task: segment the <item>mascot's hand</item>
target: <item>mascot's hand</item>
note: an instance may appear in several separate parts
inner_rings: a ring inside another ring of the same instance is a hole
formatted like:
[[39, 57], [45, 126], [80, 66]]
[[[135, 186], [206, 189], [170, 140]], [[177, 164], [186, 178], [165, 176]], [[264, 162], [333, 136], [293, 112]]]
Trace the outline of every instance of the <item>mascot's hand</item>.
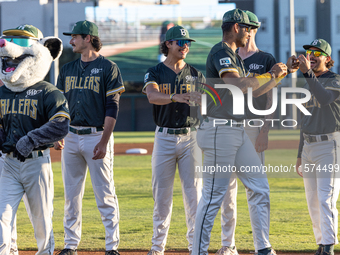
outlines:
[[26, 158], [22, 155], [20, 153], [16, 148], [15, 151], [13, 153], [13, 157], [18, 159], [19, 161], [24, 162]]
[[[34, 143], [32, 139], [29, 136], [25, 135], [18, 140], [16, 144], [16, 150], [18, 153], [19, 154], [17, 158], [21, 161], [23, 162], [19, 157], [19, 156], [23, 156], [23, 157], [27, 158], [34, 148]], [[14, 157], [14, 154], [13, 155]]]

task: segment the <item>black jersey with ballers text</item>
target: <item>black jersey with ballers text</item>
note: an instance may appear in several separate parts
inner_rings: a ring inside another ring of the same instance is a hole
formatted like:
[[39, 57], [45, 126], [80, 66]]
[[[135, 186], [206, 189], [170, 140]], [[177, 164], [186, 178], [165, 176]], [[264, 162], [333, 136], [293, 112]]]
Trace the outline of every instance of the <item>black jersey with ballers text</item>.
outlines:
[[[321, 106], [311, 91], [311, 99], [303, 105], [312, 115], [303, 115], [301, 123], [301, 129], [303, 133], [315, 135], [331, 133], [340, 130], [340, 102], [339, 98], [329, 104], [325, 106]], [[317, 77], [322, 86], [329, 90], [335, 90], [340, 92], [340, 75], [330, 71], [329, 71]], [[307, 82], [303, 88], [310, 89]]]
[[[244, 59], [244, 61], [245, 68], [250, 72], [248, 73], [258, 74], [260, 75], [265, 73], [269, 71], [276, 62], [275, 58], [269, 53], [267, 53], [262, 51], [258, 51], [249, 57]], [[255, 109], [260, 110], [265, 110], [266, 108], [267, 98], [267, 94], [266, 93], [256, 98], [254, 96], [253, 99], [253, 105]], [[249, 119], [262, 117], [264, 116], [258, 116], [249, 111], [248, 107], [247, 106], [247, 100], [245, 100], [246, 104], [247, 118]], [[272, 91], [269, 92], [272, 93]]]
[[[231, 72], [237, 72], [240, 77], [245, 77], [246, 73], [244, 66], [243, 61], [238, 54], [233, 51], [225, 42], [219, 42], [212, 48], [207, 58], [206, 65], [206, 72], [207, 82], [212, 88], [216, 84], [226, 84], [221, 77], [224, 73]], [[233, 97], [231, 91], [228, 89], [216, 89], [216, 91], [220, 97], [222, 102], [222, 106], [219, 102], [215, 103], [211, 97], [207, 95], [207, 116], [216, 118], [227, 119], [233, 119], [237, 121], [240, 121], [246, 118], [245, 114], [233, 115]], [[210, 88], [205, 88], [208, 90]]]
[[[156, 66], [148, 69], [147, 73], [145, 75], [143, 93], [145, 93], [146, 86], [153, 84], [157, 84], [161, 93], [168, 94], [170, 98], [171, 93], [181, 94], [193, 91], [198, 91], [197, 89], [201, 86], [201, 82], [206, 82], [203, 74], [193, 67], [188, 64], [177, 74], [171, 69], [162, 63], [160, 63]], [[190, 117], [190, 112], [195, 112], [189, 107], [194, 107], [183, 103], [173, 102], [165, 105], [153, 105], [153, 117], [156, 124], [161, 127], [176, 128], [188, 127], [198, 125], [198, 119]]]
[[[21, 92], [14, 92], [10, 90], [5, 86], [0, 87], [2, 127], [6, 135], [6, 141], [2, 144], [3, 150], [6, 153], [14, 151], [17, 140], [26, 135], [30, 131], [39, 128], [46, 123], [58, 117], [64, 117], [70, 119], [69, 112], [66, 99], [55, 86], [45, 81], [41, 81]], [[54, 145], [52, 144], [48, 144], [34, 149], [35, 150], [43, 150]]]
[[107, 97], [117, 93], [121, 93], [125, 91], [122, 78], [118, 66], [113, 62], [101, 56], [91, 62], [87, 62], [85, 67], [80, 58], [64, 65], [61, 70], [58, 78], [57, 87], [64, 95], [67, 98], [69, 105], [71, 120], [70, 125], [79, 126], [83, 126], [102, 127], [105, 119], [105, 109]]

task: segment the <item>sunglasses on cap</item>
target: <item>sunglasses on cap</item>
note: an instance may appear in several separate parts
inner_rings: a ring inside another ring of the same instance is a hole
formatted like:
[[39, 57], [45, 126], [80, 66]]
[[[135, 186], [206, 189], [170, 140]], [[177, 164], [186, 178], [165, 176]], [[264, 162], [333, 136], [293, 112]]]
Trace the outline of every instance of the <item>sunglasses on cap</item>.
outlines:
[[36, 38], [23, 36], [2, 36], [1, 39], [3, 39], [9, 42], [11, 42], [20, 46], [25, 47], [29, 47], [34, 43], [32, 42], [37, 41], [40, 39]]
[[315, 50], [306, 50], [306, 55], [309, 54], [309, 55], [313, 53], [313, 54], [315, 57], [319, 57], [320, 55], [327, 56], [329, 56], [327, 54], [321, 51]]
[[191, 41], [189, 40], [172, 40], [170, 41], [175, 41], [178, 46], [183, 47], [186, 43], [189, 48], [191, 45]]
[[244, 27], [246, 32], [250, 33], [248, 32], [250, 32], [252, 27], [250, 26], [245, 25], [241, 24], [237, 24], [241, 27]]

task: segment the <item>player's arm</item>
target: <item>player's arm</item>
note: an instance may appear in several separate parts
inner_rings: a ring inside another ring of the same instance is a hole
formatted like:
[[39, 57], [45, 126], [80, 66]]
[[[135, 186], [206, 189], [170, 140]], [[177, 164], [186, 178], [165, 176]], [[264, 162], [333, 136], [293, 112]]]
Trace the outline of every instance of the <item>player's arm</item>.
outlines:
[[[270, 121], [264, 121], [264, 123], [257, 137], [255, 144], [255, 148], [257, 152], [262, 152], [268, 148], [268, 135], [270, 127]], [[272, 105], [272, 91], [270, 91], [266, 93], [267, 98], [265, 110], [270, 109]], [[270, 114], [265, 116], [265, 120], [268, 119], [272, 119], [274, 115], [274, 112]]]
[[253, 97], [257, 97], [266, 93], [270, 90], [277, 85], [277, 81], [275, 79], [281, 76], [284, 76], [287, 72], [287, 66], [282, 63], [277, 63], [271, 68], [271, 73], [267, 73], [254, 77], [248, 78], [250, 77], [240, 77], [238, 72], [226, 72], [222, 73], [221, 77], [226, 84], [232, 84], [236, 86], [241, 89], [243, 93], [247, 93], [247, 90], [249, 87], [253, 89]]
[[[151, 82], [148, 84], [146, 84], [145, 92], [146, 92], [149, 103], [159, 105], [164, 105], [169, 104], [175, 101], [176, 102], [189, 104], [190, 94], [191, 93], [177, 94], [171, 95], [162, 93], [160, 92], [158, 84], [155, 82]], [[171, 97], [172, 95], [172, 100], [171, 101]]]
[[299, 59], [299, 63], [300, 69], [306, 79], [307, 82], [309, 86], [310, 90], [316, 98], [318, 102], [319, 102], [321, 106], [326, 106], [331, 103], [335, 101], [339, 96], [339, 94], [340, 88], [335, 88], [334, 86], [334, 90], [327, 89], [323, 86], [321, 84], [317, 77], [315, 75], [310, 66], [310, 63], [309, 54], [305, 57], [304, 55], [300, 55], [298, 59]]
[[115, 126], [117, 117], [118, 117], [119, 107], [120, 93], [116, 93], [108, 96], [106, 102], [106, 108], [104, 124], [104, 130], [100, 142], [95, 146], [93, 151], [94, 155], [92, 159], [97, 160], [97, 159], [101, 159], [105, 157], [106, 153], [107, 144], [110, 138]]
[[299, 145], [297, 159], [296, 164], [295, 168], [296, 167], [297, 174], [301, 176], [302, 178], [303, 176], [303, 172], [301, 171], [300, 173], [299, 168], [301, 165], [301, 157], [303, 148], [304, 140], [303, 133], [301, 129], [300, 131], [300, 140]]

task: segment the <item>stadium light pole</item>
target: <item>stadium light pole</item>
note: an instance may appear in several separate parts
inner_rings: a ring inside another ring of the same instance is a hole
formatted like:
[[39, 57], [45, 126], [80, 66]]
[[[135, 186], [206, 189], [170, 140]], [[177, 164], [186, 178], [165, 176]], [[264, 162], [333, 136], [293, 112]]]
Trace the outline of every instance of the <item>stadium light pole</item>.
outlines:
[[[289, 2], [290, 20], [290, 55], [296, 55], [295, 44], [295, 21], [294, 4], [294, 0], [290, 0]], [[293, 88], [297, 87], [296, 86], [297, 78], [297, 74], [296, 72], [291, 74], [291, 83]], [[297, 120], [297, 108], [294, 104], [292, 107], [292, 119]], [[292, 96], [294, 100], [296, 97], [296, 95], [294, 94]], [[298, 127], [294, 127], [295, 130]]]
[[[57, 59], [52, 62], [51, 74], [51, 78], [50, 79], [52, 84], [53, 82], [55, 86], [57, 82], [57, 78], [59, 73], [59, 59]], [[54, 35], [55, 37], [59, 37], [58, 34], [58, 0], [54, 0], [53, 3], [54, 21]]]

